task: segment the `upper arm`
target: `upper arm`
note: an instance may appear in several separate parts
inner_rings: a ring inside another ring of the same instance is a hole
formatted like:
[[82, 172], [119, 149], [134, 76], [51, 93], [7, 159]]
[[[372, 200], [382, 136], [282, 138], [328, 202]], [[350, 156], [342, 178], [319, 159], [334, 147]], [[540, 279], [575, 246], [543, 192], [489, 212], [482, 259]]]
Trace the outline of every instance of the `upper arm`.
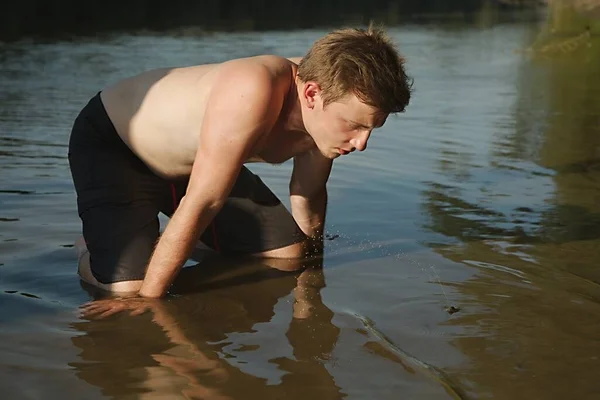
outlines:
[[242, 166], [262, 136], [269, 131], [277, 118], [283, 101], [283, 95], [279, 86], [267, 68], [261, 65], [238, 62], [223, 66], [208, 97], [201, 130], [199, 143], [186, 195], [186, 201], [216, 203], [224, 201], [233, 187]]
[[323, 156], [317, 148], [294, 157], [293, 170], [290, 182], [290, 196], [301, 196], [309, 199], [319, 195], [326, 189], [326, 184], [331, 171], [333, 160]]

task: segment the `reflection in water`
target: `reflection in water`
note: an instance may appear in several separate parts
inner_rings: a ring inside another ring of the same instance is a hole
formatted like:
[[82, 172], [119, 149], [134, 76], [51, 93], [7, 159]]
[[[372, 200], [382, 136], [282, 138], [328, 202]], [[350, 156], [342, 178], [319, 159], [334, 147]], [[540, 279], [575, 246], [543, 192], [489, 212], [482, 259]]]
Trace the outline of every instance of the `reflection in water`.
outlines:
[[[503, 129], [495, 137], [492, 147], [491, 169], [485, 182], [476, 182], [478, 166], [469, 162], [471, 155], [464, 150], [442, 150], [439, 155], [439, 173], [447, 179], [443, 182], [426, 182], [428, 189], [423, 192], [425, 199], [424, 206], [431, 218], [427, 228], [463, 242], [484, 239], [500, 239], [516, 243], [548, 243], [559, 244], [600, 238], [600, 205], [598, 201], [600, 170], [600, 39], [590, 37], [587, 44], [567, 57], [548, 58], [527, 57], [519, 72], [519, 98], [514, 110], [516, 124], [513, 130]], [[491, 200], [501, 197], [517, 197], [521, 188], [527, 191], [527, 186], [539, 189], [538, 197], [553, 196], [552, 201], [532, 208], [537, 199], [522, 198], [513, 202], [510, 209], [493, 209], [499, 205]], [[552, 30], [560, 41], [564, 32]], [[495, 186], [504, 180], [512, 186]], [[587, 30], [591, 23], [587, 23], [579, 30]], [[552, 40], [547, 38], [543, 41], [549, 46]], [[569, 32], [577, 29], [570, 25]]]
[[[519, 137], [530, 143], [535, 143], [526, 162], [530, 161], [552, 172], [553, 189], [551, 199], [541, 211], [539, 220], [540, 228], [539, 235], [555, 245], [535, 248], [533, 253], [554, 264], [559, 262], [568, 264], [574, 247], [586, 246], [581, 253], [589, 256], [584, 260], [578, 257], [583, 270], [571, 269], [572, 272], [600, 283], [600, 273], [589, 274], [588, 268], [583, 265], [597, 261], [598, 251], [591, 254], [584, 242], [597, 241], [600, 237], [600, 204], [597, 197], [600, 192], [600, 77], [600, 20], [585, 17], [567, 6], [568, 2], [556, 1], [548, 25], [540, 34], [538, 42], [544, 49], [558, 46], [574, 37], [584, 37], [583, 43], [564, 52], [533, 54], [522, 68], [520, 82], [520, 99], [516, 107], [517, 125], [515, 130], [519, 133], [512, 142], [515, 147], [519, 145]], [[538, 112], [528, 114], [525, 110], [533, 104], [540, 105], [532, 108]], [[565, 249], [572, 249], [566, 255]]]
[[[181, 282], [200, 282], [192, 287], [181, 286], [175, 290], [186, 295], [173, 297], [168, 302], [157, 302], [150, 313], [136, 317], [118, 315], [105, 320], [94, 320], [74, 323], [73, 327], [82, 334], [71, 339], [80, 350], [81, 361], [71, 363], [80, 378], [99, 388], [108, 396], [138, 393], [141, 398], [158, 398], [175, 394], [195, 398], [218, 399], [251, 398], [305, 398], [309, 396], [326, 399], [336, 399], [344, 397], [326, 367], [341, 330], [332, 323], [333, 312], [321, 301], [320, 290], [325, 286], [323, 273], [319, 266], [309, 267], [301, 273], [282, 273], [256, 263], [233, 269], [232, 265], [214, 264], [184, 269]], [[288, 323], [269, 324], [276, 314], [275, 308], [291, 292], [294, 298], [292, 318]], [[276, 330], [286, 328], [285, 336]], [[287, 343], [280, 342], [283, 337], [287, 337]], [[255, 333], [262, 333], [262, 341]]]
[[[209, 37], [177, 37], [166, 35], [124, 35], [111, 38], [52, 43], [22, 43], [0, 46], [0, 77], [4, 83], [0, 90], [0, 123], [2, 127], [0, 146], [0, 217], [10, 221], [0, 221], [0, 280], [4, 291], [0, 343], [1, 370], [7, 368], [45, 398], [92, 398], [100, 392], [124, 399], [142, 393], [149, 398], [153, 392], [180, 394], [187, 390], [234, 398], [273, 397], [342, 397], [396, 399], [400, 395], [416, 398], [449, 398], [447, 391], [428, 374], [394, 354], [393, 347], [376, 338], [353, 314], [330, 307], [351, 308], [369, 317], [394, 345], [434, 366], [438, 358], [428, 358], [418, 351], [423, 342], [448, 350], [445, 341], [430, 337], [419, 328], [440, 318], [437, 300], [420, 274], [398, 274], [400, 262], [395, 256], [376, 260], [366, 247], [354, 246], [342, 257], [327, 261], [339, 275], [329, 285], [329, 308], [321, 300], [319, 272], [315, 290], [298, 285], [295, 276], [262, 271], [260, 265], [240, 267], [237, 274], [205, 265], [184, 272], [182, 282], [204, 282], [179, 289], [179, 294], [152, 313], [136, 317], [118, 315], [102, 321], [81, 321], [69, 313], [86, 300], [77, 279], [74, 255], [64, 250], [81, 233], [65, 156], [69, 127], [80, 105], [105, 83], [150, 67], [207, 62], [265, 52], [300, 55], [320, 32], [297, 31], [259, 34], [222, 34]], [[382, 197], [381, 207], [369, 207], [354, 215], [352, 204], [363, 205], [374, 198], [368, 190], [379, 187], [377, 181], [364, 185], [356, 185], [357, 171], [374, 176], [390, 170], [383, 161], [379, 170], [361, 166], [350, 158], [349, 171], [332, 180], [332, 224], [342, 216], [363, 243], [365, 219], [380, 227], [387, 200]], [[263, 170], [273, 189], [284, 199], [290, 174], [283, 168]], [[384, 226], [379, 241], [368, 245], [403, 242]], [[0, 385], [21, 393], [13, 375], [1, 375]], [[9, 302], [19, 302], [49, 310], [43, 316], [28, 309], [18, 310]], [[350, 182], [352, 202], [346, 201], [344, 182]], [[305, 303], [312, 303], [312, 312], [306, 315]], [[371, 149], [371, 154], [386, 156], [384, 151]], [[397, 304], [406, 304], [397, 319]], [[399, 334], [398, 326], [411, 334]]]
[[207, 399], [304, 399], [313, 397], [320, 399], [339, 399], [348, 397], [394, 399], [401, 395], [440, 399], [465, 398], [456, 382], [441, 370], [409, 354], [377, 328], [372, 320], [357, 313], [341, 310], [334, 311], [323, 302], [321, 290], [326, 287], [322, 265], [315, 262], [300, 272], [291, 273], [278, 271], [255, 262], [241, 263], [235, 260], [208, 259], [196, 266], [184, 269], [170, 299], [153, 303], [151, 311], [134, 317], [124, 313], [97, 320], [78, 320], [71, 323], [71, 342], [78, 351], [77, 359], [67, 362], [80, 380], [101, 390], [103, 395], [117, 398], [135, 395], [141, 399], [177, 397]]
[[[341, 239], [328, 242], [326, 289], [318, 265], [306, 276], [315, 283], [297, 283], [302, 274], [283, 274], [257, 265], [203, 266], [186, 269], [176, 295], [143, 316], [118, 315], [99, 321], [80, 320], [70, 312], [86, 300], [75, 273], [74, 258], [69, 248], [80, 231], [65, 154], [69, 126], [81, 104], [106, 83], [143, 69], [214, 61], [265, 52], [299, 55], [321, 32], [311, 31], [176, 36], [171, 34], [138, 34], [40, 44], [24, 42], [0, 45], [0, 276], [2, 304], [0, 338], [1, 386], [18, 398], [25, 388], [46, 398], [136, 397], [171, 397], [255, 398], [449, 398], [427, 369], [430, 364], [474, 398], [515, 399], [594, 398], [598, 391], [600, 273], [598, 132], [599, 108], [598, 24], [594, 19], [582, 21], [579, 13], [553, 13], [541, 33], [521, 20], [508, 24], [470, 24], [411, 26], [392, 30], [413, 66], [416, 84], [415, 107], [407, 115], [389, 120], [366, 152], [340, 161], [331, 182], [330, 231]], [[259, 171], [284, 199], [290, 172], [283, 166]], [[388, 338], [384, 340], [353, 315], [364, 316]], [[449, 316], [443, 305], [455, 305], [461, 310]]]
[[[455, 376], [467, 379], [481, 398], [588, 398], [597, 391], [596, 373], [600, 352], [597, 334], [600, 329], [600, 272], [596, 266], [600, 255], [600, 95], [600, 40], [595, 32], [600, 25], [597, 20], [586, 20], [560, 2], [555, 2], [548, 24], [518, 67], [514, 127], [497, 131], [491, 146], [490, 166], [470, 165], [468, 151], [439, 152], [442, 182], [429, 182], [423, 193], [423, 208], [430, 216], [425, 228], [442, 235], [448, 240], [431, 247], [450, 260], [472, 266], [477, 273], [466, 282], [448, 283], [463, 295], [463, 311], [447, 323], [468, 328], [471, 334], [451, 340], [471, 361], [469, 366], [454, 371]], [[544, 382], [546, 389], [531, 383]]]

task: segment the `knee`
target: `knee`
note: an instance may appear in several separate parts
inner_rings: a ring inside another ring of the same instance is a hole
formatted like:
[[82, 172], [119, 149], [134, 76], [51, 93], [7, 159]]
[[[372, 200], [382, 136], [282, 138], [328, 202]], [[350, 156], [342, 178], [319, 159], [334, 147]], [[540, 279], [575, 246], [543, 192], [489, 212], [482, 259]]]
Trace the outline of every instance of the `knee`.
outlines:
[[306, 257], [306, 242], [300, 242], [285, 247], [254, 254], [252, 256], [263, 258], [262, 262], [273, 268], [284, 271], [295, 271], [303, 268]]
[[84, 242], [77, 241], [76, 246], [78, 253], [78, 274], [81, 280], [90, 285], [109, 292], [118, 293], [134, 293], [139, 291], [143, 280], [137, 280], [125, 281], [110, 283], [102, 283], [98, 281], [92, 272], [90, 263], [89, 252]]
[[296, 243], [280, 248], [270, 250], [255, 254], [266, 258], [289, 259], [302, 259], [306, 257], [306, 252], [307, 242], [305, 241]]
[[95, 278], [88, 264], [79, 264], [78, 273], [82, 281], [88, 284], [107, 292], [118, 294], [133, 294], [138, 292], [141, 287], [143, 280], [122, 281], [110, 283], [101, 283]]

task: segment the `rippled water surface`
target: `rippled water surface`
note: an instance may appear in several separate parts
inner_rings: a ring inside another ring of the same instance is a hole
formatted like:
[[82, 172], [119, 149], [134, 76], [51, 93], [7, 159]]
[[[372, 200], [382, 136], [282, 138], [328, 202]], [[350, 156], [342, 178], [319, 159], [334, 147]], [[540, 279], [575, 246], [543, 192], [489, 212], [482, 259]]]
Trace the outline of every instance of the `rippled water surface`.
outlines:
[[[322, 268], [312, 268], [299, 275], [278, 274], [259, 264], [227, 265], [222, 259], [184, 269], [175, 297], [160, 303], [154, 312], [135, 317], [124, 315], [91, 321], [80, 318], [76, 308], [92, 296], [78, 281], [72, 244], [81, 232], [65, 153], [71, 122], [88, 98], [112, 81], [150, 68], [208, 62], [263, 53], [300, 56], [323, 31], [308, 31], [206, 35], [123, 35], [49, 43], [22, 42], [0, 45], [0, 387], [6, 398], [205, 398], [209, 399], [296, 398], [334, 399], [347, 398], [396, 399], [400, 398], [591, 399], [600, 391], [597, 374], [600, 363], [600, 269], [600, 50], [593, 35], [580, 47], [542, 57], [525, 51], [542, 28], [535, 24], [512, 23], [491, 26], [405, 27], [390, 30], [407, 59], [409, 72], [415, 80], [415, 95], [405, 114], [393, 117], [373, 137], [367, 151], [337, 160], [330, 182], [327, 249]], [[252, 167], [288, 205], [286, 191], [291, 165]]]

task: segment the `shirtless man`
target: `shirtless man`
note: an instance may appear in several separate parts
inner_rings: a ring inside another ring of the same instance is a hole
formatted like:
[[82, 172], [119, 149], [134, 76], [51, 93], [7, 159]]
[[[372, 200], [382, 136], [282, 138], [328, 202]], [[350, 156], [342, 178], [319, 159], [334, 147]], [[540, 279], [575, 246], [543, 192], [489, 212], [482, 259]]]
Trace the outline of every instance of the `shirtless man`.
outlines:
[[[305, 256], [311, 240], [322, 240], [327, 198], [326, 185], [334, 158], [365, 149], [373, 129], [381, 127], [390, 113], [403, 112], [410, 99], [410, 85], [404, 70], [404, 61], [383, 31], [371, 28], [366, 30], [348, 29], [331, 32], [315, 42], [303, 59], [290, 59], [268, 55], [233, 60], [217, 64], [152, 70], [119, 82], [99, 92], [81, 112], [74, 123], [69, 146], [69, 160], [77, 195], [78, 212], [82, 220], [86, 247], [80, 252], [79, 273], [83, 281], [113, 292], [132, 292], [143, 298], [163, 297], [199, 240], [220, 253], [253, 255], [278, 259], [299, 259]], [[294, 164], [289, 186], [292, 210], [291, 215], [272, 192], [243, 165], [250, 162], [281, 163], [292, 158]], [[171, 217], [159, 239], [158, 212]]]

